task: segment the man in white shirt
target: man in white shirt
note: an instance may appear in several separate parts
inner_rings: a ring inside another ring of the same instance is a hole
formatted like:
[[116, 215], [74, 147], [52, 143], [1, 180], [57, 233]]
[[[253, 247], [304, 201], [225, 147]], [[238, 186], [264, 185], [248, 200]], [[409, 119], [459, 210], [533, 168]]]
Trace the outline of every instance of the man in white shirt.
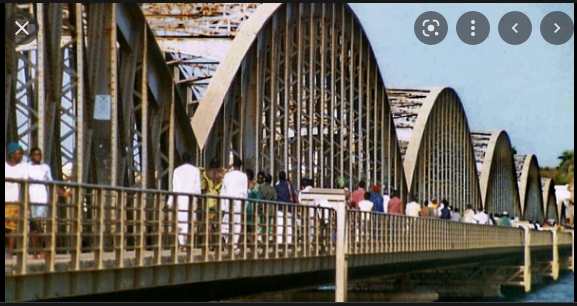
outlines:
[[[361, 214], [361, 222], [360, 226], [361, 230], [360, 232], [366, 242], [369, 238], [370, 232], [370, 223], [371, 217], [370, 213], [372, 212], [374, 207], [374, 203], [369, 200], [371, 196], [370, 192], [365, 192], [364, 196], [364, 200], [358, 203]], [[358, 235], [360, 230], [356, 230], [357, 236], [356, 242], [359, 242], [360, 240]]]
[[[369, 192], [365, 192], [364, 196], [364, 200], [359, 202], [359, 207], [360, 211], [365, 212], [372, 212], [373, 210], [374, 205], [370, 200], [371, 195]], [[367, 215], [366, 220], [370, 220], [370, 216], [369, 214], [365, 214]], [[364, 214], [363, 215], [363, 219], [365, 219]]]
[[[31, 225], [30, 228], [32, 233], [40, 234], [44, 234], [44, 222], [37, 219], [44, 219], [48, 218], [49, 206], [49, 189], [47, 185], [37, 184], [31, 184], [29, 187], [29, 194]], [[32, 148], [30, 151], [30, 162], [27, 167], [28, 171], [28, 179], [34, 181], [49, 182], [53, 181], [50, 167], [46, 164], [42, 164], [42, 151], [38, 148]], [[36, 258], [40, 255], [41, 259], [45, 257], [43, 251], [38, 252], [34, 251], [39, 248], [43, 248], [43, 238], [35, 237], [30, 237], [32, 249]], [[55, 187], [57, 194], [63, 197], [68, 197], [72, 194], [56, 187]]]
[[[309, 206], [308, 216], [309, 220], [309, 224], [307, 225], [309, 228], [309, 239], [311, 243], [314, 242], [315, 224], [317, 218], [316, 214], [317, 206], [319, 205], [319, 201], [316, 200], [312, 203], [304, 203], [302, 199], [302, 194], [308, 192], [313, 189], [313, 185], [314, 183], [312, 179], [302, 179], [302, 190], [299, 192], [298, 199], [299, 204], [305, 205]], [[302, 225], [302, 220], [303, 216], [297, 215], [296, 225], [299, 229]]]
[[[31, 218], [48, 218], [49, 202], [49, 189], [47, 185], [37, 184], [31, 184], [29, 188], [29, 200], [31, 204]], [[30, 151], [30, 162], [28, 165], [28, 177], [30, 181], [52, 182], [53, 180], [50, 166], [41, 162], [43, 157], [42, 152], [39, 148], [32, 148]], [[59, 196], [68, 197], [72, 194], [56, 187], [56, 191]]]
[[[233, 170], [225, 175], [223, 180], [223, 184], [220, 195], [223, 197], [231, 198], [246, 199], [248, 195], [248, 178], [246, 174], [240, 171], [242, 166], [242, 161], [237, 157], [235, 157], [233, 163]], [[232, 217], [234, 236], [234, 244], [238, 245], [240, 239], [240, 235], [242, 227], [242, 201], [238, 200], [233, 201], [227, 200], [222, 200], [221, 209], [224, 213], [222, 228], [222, 233], [224, 240], [228, 239], [230, 233], [231, 219], [230, 212], [231, 214], [231, 204], [233, 205], [232, 209], [233, 217]]]
[[489, 218], [488, 214], [481, 209], [480, 209], [478, 213], [476, 214], [474, 218], [477, 223], [478, 224], [485, 225], [489, 224]]
[[315, 202], [319, 209], [317, 213], [318, 215], [319, 224], [318, 228], [320, 229], [319, 236], [319, 242], [322, 254], [324, 254], [329, 247], [331, 242], [336, 244], [336, 232], [333, 227], [331, 230], [331, 225], [334, 225], [334, 216], [331, 212], [337, 209], [336, 205], [332, 203], [325, 199], [317, 200]]
[[[174, 170], [173, 179], [173, 188], [172, 192], [177, 193], [200, 195], [201, 193], [201, 179], [200, 170], [191, 164], [192, 156], [189, 152], [185, 152], [182, 156], [182, 160], [184, 164]], [[197, 198], [195, 197], [183, 195], [179, 195], [177, 198], [178, 216], [179, 240], [180, 246], [186, 246], [186, 238], [189, 233], [189, 214], [191, 214], [191, 221], [196, 221], [197, 205]], [[171, 208], [174, 202], [172, 195], [167, 203]], [[192, 203], [192, 212], [190, 212], [190, 203]], [[194, 241], [193, 236], [191, 236], [192, 241]]]
[[[12, 234], [18, 230], [18, 221], [6, 220], [7, 219], [16, 219], [20, 217], [20, 210], [22, 206], [20, 195], [20, 183], [15, 183], [5, 182], [5, 234]], [[7, 147], [7, 154], [8, 160], [5, 164], [5, 179], [26, 180], [28, 177], [27, 165], [21, 163], [23, 158], [24, 152], [22, 147], [16, 143], [10, 143]], [[11, 259], [12, 255], [12, 251], [15, 247], [15, 238], [7, 238], [5, 250], [5, 259]]]
[[391, 199], [389, 194], [388, 191], [385, 191], [384, 194], [383, 198], [384, 198], [383, 206], [384, 208], [384, 213], [387, 214], [388, 212], [388, 205]]
[[417, 203], [416, 199], [413, 198], [411, 202], [407, 204], [406, 209], [406, 215], [410, 217], [419, 217], [422, 209], [420, 204]]
[[473, 224], [477, 223], [477, 222], [475, 218], [476, 214], [471, 205], [468, 205], [466, 210], [463, 215], [463, 221], [464, 223]]

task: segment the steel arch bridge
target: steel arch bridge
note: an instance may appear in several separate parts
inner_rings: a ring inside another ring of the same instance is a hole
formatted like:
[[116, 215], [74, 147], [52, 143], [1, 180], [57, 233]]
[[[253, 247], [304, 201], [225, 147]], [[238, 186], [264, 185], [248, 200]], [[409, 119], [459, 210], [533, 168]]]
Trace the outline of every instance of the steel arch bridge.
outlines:
[[472, 133], [460, 98], [453, 89], [387, 89], [370, 42], [354, 12], [345, 4], [223, 4], [194, 3], [165, 5], [151, 4], [5, 4], [5, 18], [18, 9], [28, 10], [36, 15], [42, 28], [37, 40], [28, 46], [18, 47], [5, 40], [5, 142], [18, 141], [27, 148], [41, 146], [57, 180], [152, 189], [170, 189], [170, 178], [182, 152], [191, 151], [197, 164], [203, 166], [215, 156], [226, 164], [232, 155], [243, 157], [247, 167], [274, 173], [285, 169], [298, 185], [303, 177], [311, 177], [319, 187], [333, 187], [336, 177], [348, 177], [350, 189], [362, 180], [417, 197], [421, 203], [434, 197], [447, 198], [454, 206], [462, 208], [469, 204], [496, 213], [508, 210], [525, 219], [544, 220], [551, 210], [550, 188], [542, 185], [535, 156], [513, 158], [511, 142], [506, 132]]
[[228, 161], [230, 152], [243, 158], [249, 167], [274, 173], [284, 169], [297, 183], [304, 177], [311, 177], [318, 186], [333, 186], [336, 177], [350, 177], [350, 187], [363, 180], [401, 191], [406, 190], [398, 144], [383, 83], [376, 59], [359, 22], [348, 6], [340, 4], [264, 4], [256, 11], [263, 14], [255, 15], [245, 23], [233, 42], [225, 67], [217, 71], [192, 121], [193, 128], [201, 147], [206, 146], [207, 159], [216, 156]]
[[459, 97], [453, 89], [447, 88], [439, 88], [428, 90], [406, 89], [392, 89], [388, 91], [389, 98], [395, 119], [395, 124], [404, 157], [404, 165], [410, 194], [421, 202], [435, 198], [446, 199], [454, 206], [464, 210], [469, 204], [476, 208], [481, 207], [481, 198], [473, 148], [467, 118]]
[[555, 188], [555, 180], [547, 178], [542, 180], [543, 190], [543, 195], [545, 218], [547, 220], [553, 220], [558, 223], [562, 222], [561, 221], [557, 204], [557, 198]]
[[535, 155], [517, 155], [515, 158], [517, 174], [519, 180], [521, 205], [523, 209], [523, 220], [543, 222], [545, 218], [544, 212], [543, 189], [538, 160]]
[[510, 136], [504, 131], [497, 132], [473, 132], [472, 137], [480, 180], [481, 192], [483, 202], [483, 206], [488, 213], [499, 214], [507, 212], [513, 216], [521, 216], [522, 211], [517, 180], [517, 176]]

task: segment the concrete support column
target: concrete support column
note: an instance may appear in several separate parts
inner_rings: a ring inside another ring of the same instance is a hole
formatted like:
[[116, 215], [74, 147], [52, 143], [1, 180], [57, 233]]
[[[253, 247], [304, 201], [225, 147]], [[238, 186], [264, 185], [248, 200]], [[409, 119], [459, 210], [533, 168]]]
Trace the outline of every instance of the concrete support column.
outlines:
[[529, 228], [525, 226], [524, 252], [524, 256], [523, 277], [523, 281], [526, 294], [531, 291], [532, 274], [531, 271], [531, 247], [530, 249], [531, 241], [531, 232]]
[[558, 233], [555, 229], [555, 231], [552, 231], [553, 238], [552, 253], [552, 259], [551, 266], [552, 272], [552, 277], [555, 281], [559, 279], [560, 268], [559, 255], [559, 248]]
[[348, 270], [347, 259], [347, 239], [346, 235], [347, 223], [347, 209], [345, 203], [338, 203], [337, 210], [337, 233], [336, 256], [336, 275], [335, 302], [347, 302], [347, 281], [348, 277], [347, 274]]

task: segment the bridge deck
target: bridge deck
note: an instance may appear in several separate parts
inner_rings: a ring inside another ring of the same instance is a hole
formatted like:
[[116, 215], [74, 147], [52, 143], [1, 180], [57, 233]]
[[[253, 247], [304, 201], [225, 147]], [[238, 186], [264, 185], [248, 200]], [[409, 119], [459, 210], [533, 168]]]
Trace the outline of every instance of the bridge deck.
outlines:
[[[190, 210], [166, 206], [165, 200], [175, 194], [159, 191], [127, 189], [80, 185], [68, 185], [75, 195], [65, 203], [51, 202], [49, 218], [38, 220], [45, 223], [47, 234], [29, 233], [27, 210], [30, 204], [26, 202], [13, 204], [20, 207], [17, 231], [4, 236], [17, 241], [17, 248], [12, 251], [14, 258], [5, 262], [5, 301], [32, 301], [185, 284], [335, 271], [339, 249], [345, 254], [348, 269], [362, 269], [367, 274], [451, 266], [460, 262], [468, 263], [507, 258], [521, 262], [528, 250], [540, 258], [557, 258], [565, 263], [573, 251], [573, 232], [529, 231], [524, 229], [459, 223], [430, 218], [420, 218], [345, 210], [338, 207], [345, 205], [336, 194], [324, 195], [334, 204], [330, 207], [294, 205], [243, 199], [217, 198], [217, 213], [208, 210], [207, 200], [213, 198], [205, 195], [179, 195], [187, 198]], [[32, 249], [30, 242], [39, 238], [44, 239], [45, 249]], [[30, 254], [46, 252], [46, 259], [33, 259]], [[346, 239], [339, 241], [337, 234], [343, 227]], [[23, 190], [27, 190], [29, 182], [21, 182]], [[59, 183], [49, 185], [52, 192]], [[233, 212], [230, 219], [225, 218], [229, 212]], [[265, 243], [250, 243], [259, 239]]]

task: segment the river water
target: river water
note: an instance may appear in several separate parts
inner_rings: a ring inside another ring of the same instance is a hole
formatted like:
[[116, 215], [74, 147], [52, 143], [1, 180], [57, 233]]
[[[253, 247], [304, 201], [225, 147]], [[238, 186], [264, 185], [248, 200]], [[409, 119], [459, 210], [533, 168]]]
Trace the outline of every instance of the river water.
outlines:
[[[512, 288], [508, 287], [502, 289], [502, 296], [498, 298], [482, 299], [442, 299], [437, 302], [574, 302], [574, 274], [570, 272], [563, 272], [557, 282], [550, 279], [542, 279], [540, 283], [534, 285], [532, 292], [526, 294], [522, 288]], [[283, 302], [283, 297], [273, 293], [271, 294], [255, 295], [253, 296], [230, 300], [237, 302]], [[363, 293], [363, 296], [359, 299], [365, 302], [377, 302], [380, 297], [378, 294], [370, 293]], [[332, 299], [330, 294], [317, 300], [312, 300], [309, 302], [330, 302]], [[334, 292], [334, 286], [327, 286], [329, 287], [320, 288], [320, 292]]]
[[[525, 294], [523, 290], [519, 288], [506, 288], [502, 290], [502, 297], [492, 299], [476, 300], [462, 301], [465, 302], [575, 302], [574, 295], [574, 273], [569, 273], [565, 272], [561, 274], [559, 281], [545, 280], [540, 284], [536, 285], [530, 293]], [[454, 302], [456, 300], [449, 300]]]
[[[92, 302], [111, 302], [115, 301], [130, 302], [140, 301], [147, 302], [186, 302], [215, 301], [238, 302], [284, 302], [291, 301], [276, 293], [257, 294], [244, 297], [232, 298], [228, 299], [223, 296], [215, 295], [213, 285], [208, 285], [203, 288], [197, 287], [193, 289], [185, 286], [181, 286], [165, 288], [158, 288], [123, 294], [114, 294], [99, 296], [93, 296], [61, 300], [58, 301], [75, 302], [81, 301]], [[570, 272], [564, 272], [558, 281], [546, 279], [539, 284], [534, 286], [532, 292], [527, 294], [520, 288], [502, 288], [502, 297], [490, 299], [469, 299], [471, 300], [457, 299], [452, 300], [446, 299], [441, 300], [438, 302], [574, 302], [574, 274]], [[367, 295], [362, 297], [362, 301], [370, 301], [379, 302], [380, 296], [377, 294], [363, 293]], [[318, 300], [307, 300], [307, 302], [327, 302], [334, 301], [334, 295], [330, 295]], [[334, 289], [334, 287], [327, 287], [318, 292]], [[300, 292], [292, 292], [298, 296]], [[234, 286], [229, 288], [234, 290]], [[243, 287], [237, 284], [236, 286]]]
[[504, 297], [498, 300], [502, 301], [521, 302], [575, 302], [574, 293], [575, 289], [574, 284], [574, 273], [563, 273], [557, 282], [549, 281], [545, 281], [543, 285], [536, 286], [532, 292], [528, 294], [513, 292], [515, 293], [509, 294], [506, 290], [504, 293]]

